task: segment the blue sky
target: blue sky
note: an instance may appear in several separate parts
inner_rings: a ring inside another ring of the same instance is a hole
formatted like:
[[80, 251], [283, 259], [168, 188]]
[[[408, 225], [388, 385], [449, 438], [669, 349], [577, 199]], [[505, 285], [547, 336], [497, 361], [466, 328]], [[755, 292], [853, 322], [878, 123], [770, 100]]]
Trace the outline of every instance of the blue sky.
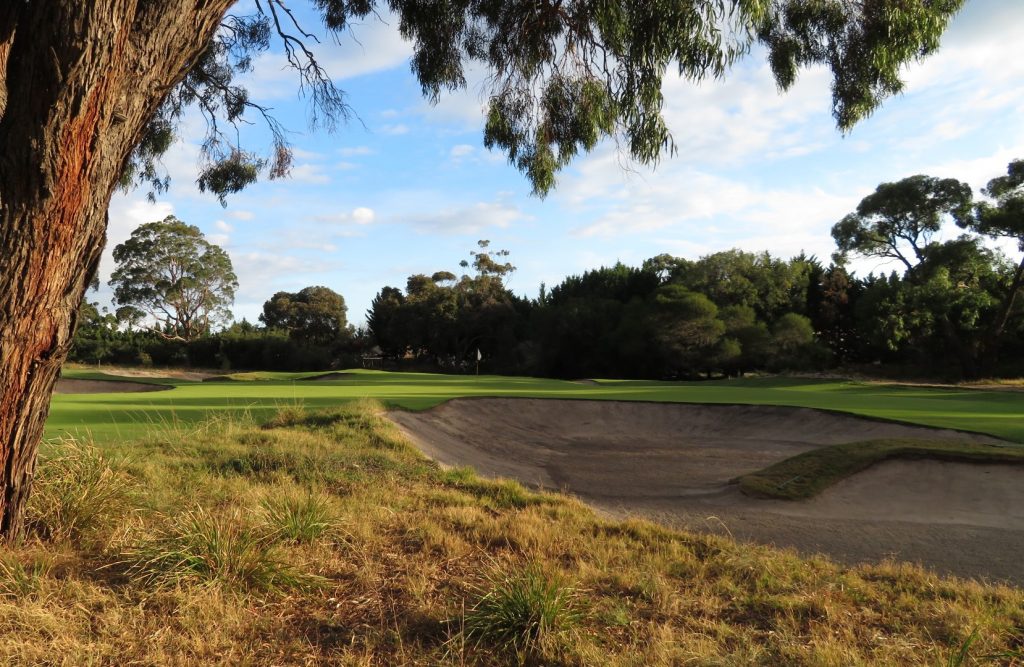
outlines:
[[[829, 228], [880, 183], [919, 173], [964, 179], [976, 188], [1003, 172], [1009, 160], [1024, 156], [1024, 1], [970, 0], [945, 36], [940, 54], [907, 69], [907, 90], [845, 136], [836, 132], [830, 112], [829, 78], [824, 70], [805, 71], [792, 91], [779, 95], [761, 54], [754, 52], [723, 81], [697, 85], [672, 77], [665, 82], [665, 114], [679, 151], [653, 170], [628, 164], [610, 143], [577, 160], [561, 176], [556, 191], [543, 201], [531, 196], [528, 182], [498, 154], [482, 148], [482, 72], [471, 72], [469, 89], [445, 96], [436, 107], [425, 102], [408, 66], [409, 46], [400, 39], [394, 20], [368, 21], [338, 43], [326, 39], [316, 52], [360, 118], [330, 134], [308, 131], [306, 106], [279, 53], [266, 54], [248, 80], [253, 99], [270, 105], [292, 134], [297, 159], [290, 179], [260, 183], [229, 199], [227, 208], [195, 189], [201, 120], [191, 116], [165, 162], [173, 187], [153, 205], [142, 191], [117, 194], [111, 204], [107, 251], [100, 269], [104, 284], [114, 267], [109, 253], [138, 225], [172, 214], [199, 227], [230, 254], [240, 281], [234, 316], [254, 321], [273, 292], [324, 284], [346, 297], [350, 321], [360, 325], [375, 293], [384, 285], [403, 287], [409, 274], [454, 271], [481, 238], [509, 251], [517, 269], [508, 286], [518, 293], [535, 297], [541, 281], [553, 286], [567, 275], [619, 261], [635, 264], [663, 252], [691, 258], [734, 247], [788, 257], [803, 250], [827, 261], [833, 249]], [[266, 150], [266, 137], [258, 130], [243, 135], [244, 148]], [[888, 269], [882, 264], [859, 261], [859, 272]]]

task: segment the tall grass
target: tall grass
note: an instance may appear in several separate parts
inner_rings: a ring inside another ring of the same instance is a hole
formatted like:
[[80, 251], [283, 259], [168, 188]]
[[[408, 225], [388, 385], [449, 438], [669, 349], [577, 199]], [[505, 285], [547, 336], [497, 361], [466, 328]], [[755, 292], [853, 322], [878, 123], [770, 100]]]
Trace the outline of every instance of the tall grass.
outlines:
[[244, 590], [262, 589], [267, 590], [313, 586], [320, 582], [319, 578], [305, 573], [281, 559], [276, 548], [276, 535], [248, 526], [238, 514], [223, 516], [213, 515], [198, 507], [170, 519], [161, 534], [132, 548], [127, 549], [123, 555], [132, 575], [155, 584], [198, 582], [214, 583]]
[[486, 587], [478, 589], [479, 598], [465, 613], [460, 625], [462, 633], [470, 643], [487, 646], [501, 653], [513, 654], [522, 662], [557, 653], [559, 641], [579, 623], [581, 616], [578, 610], [578, 593], [556, 576], [547, 576], [538, 565], [533, 564], [521, 571], [506, 574], [496, 569], [490, 576]]
[[287, 493], [265, 499], [261, 504], [265, 521], [270, 531], [280, 539], [296, 543], [311, 543], [326, 535], [338, 525], [332, 511], [330, 499], [323, 494], [307, 492], [301, 494]]
[[65, 438], [54, 444], [54, 454], [40, 465], [27, 508], [26, 519], [29, 530], [43, 539], [79, 539], [91, 532], [124, 520], [133, 511], [133, 494], [136, 486], [131, 478], [121, 470], [119, 464], [110, 462], [95, 446], [72, 438]]

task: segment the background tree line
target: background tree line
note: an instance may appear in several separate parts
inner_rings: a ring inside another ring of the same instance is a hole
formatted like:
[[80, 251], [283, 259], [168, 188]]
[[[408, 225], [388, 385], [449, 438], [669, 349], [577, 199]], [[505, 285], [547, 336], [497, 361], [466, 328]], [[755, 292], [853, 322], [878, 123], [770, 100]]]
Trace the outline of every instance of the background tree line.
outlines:
[[[637, 266], [616, 264], [569, 277], [531, 299], [514, 294], [505, 284], [514, 267], [506, 250], [493, 250], [485, 240], [460, 265], [462, 276], [446, 270], [409, 276], [403, 289], [387, 286], [378, 291], [367, 314], [366, 331], [348, 325], [345, 298], [323, 285], [273, 295], [264, 305], [259, 325], [244, 321], [226, 326], [237, 283], [227, 253], [205, 241], [197, 228], [172, 218], [144, 225], [114, 251], [115, 315], [83, 302], [71, 359], [91, 363], [186, 365], [229, 369], [308, 370], [359, 365], [364, 356], [383, 357], [388, 366], [461, 372], [475, 367], [479, 349], [485, 371], [558, 377], [632, 377], [664, 379], [738, 375], [754, 371], [819, 370], [838, 366], [873, 365], [876, 372], [949, 378], [1024, 374], [1024, 259], [1012, 262], [992, 241], [1009, 240], [1024, 254], [1024, 161], [1018, 160], [985, 188], [977, 202], [969, 186], [957, 180], [918, 176], [883, 184], [831, 229], [838, 248], [828, 264], [805, 254], [788, 259], [733, 249], [692, 260], [659, 254]], [[846, 264], [854, 255], [888, 260], [900, 267], [885, 275], [852, 276]], [[953, 223], [965, 231], [954, 239], [936, 241], [940, 229]]]
[[[447, 272], [409, 277], [405, 291], [386, 286], [378, 293], [367, 316], [369, 332], [387, 356], [446, 369], [468, 368], [478, 346], [490, 371], [561, 377], [614, 377], [681, 378], [756, 371], [811, 370], [867, 364], [889, 374], [957, 378], [1024, 375], [1024, 258], [1013, 261], [999, 248], [1009, 246], [1024, 254], [1024, 159], [1009, 164], [1006, 175], [991, 179], [977, 200], [968, 184], [920, 175], [881, 185], [831, 229], [838, 248], [829, 264], [803, 255], [785, 261], [770, 254], [730, 250], [691, 260], [661, 254], [636, 267], [618, 264], [571, 276], [549, 290], [542, 285], [537, 298], [525, 300], [507, 291], [487, 264], [459, 280]], [[900, 268], [881, 275], [853, 276], [847, 261], [856, 256], [890, 260]], [[938, 241], [937, 233], [953, 224], [965, 231], [954, 239]]]

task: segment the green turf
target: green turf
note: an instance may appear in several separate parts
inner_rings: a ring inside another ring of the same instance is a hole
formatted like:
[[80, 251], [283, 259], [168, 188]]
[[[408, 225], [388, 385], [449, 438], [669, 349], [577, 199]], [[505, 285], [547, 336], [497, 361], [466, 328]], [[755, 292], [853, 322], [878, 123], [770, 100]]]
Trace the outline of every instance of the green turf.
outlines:
[[830, 446], [803, 453], [780, 462], [754, 473], [738, 478], [741, 489], [750, 495], [788, 500], [808, 499], [833, 484], [884, 460], [923, 458], [938, 460], [978, 463], [1007, 463], [1024, 465], [1024, 448], [1014, 445], [997, 445], [899, 439], [881, 439]]
[[[274, 373], [238, 374], [222, 381], [204, 382], [174, 381], [175, 389], [160, 392], [64, 395], [54, 396], [46, 435], [53, 437], [67, 432], [91, 434], [96, 441], [136, 436], [156, 425], [172, 428], [175, 423], [200, 421], [211, 413], [226, 410], [247, 410], [257, 418], [269, 417], [281, 407], [298, 403], [313, 409], [334, 406], [351, 398], [376, 398], [390, 405], [419, 411], [456, 397], [489, 396], [741, 404], [789, 405], [847, 412], [870, 417], [986, 433], [1017, 442], [1024, 442], [1024, 394], [976, 389], [947, 389], [881, 385], [830, 380], [783, 378], [758, 378], [700, 382], [664, 382], [612, 380], [591, 384], [523, 377], [446, 375], [353, 370], [348, 378], [330, 381], [303, 380], [322, 373]], [[66, 369], [65, 377], [149, 381], [138, 378], [111, 377], [91, 371]]]

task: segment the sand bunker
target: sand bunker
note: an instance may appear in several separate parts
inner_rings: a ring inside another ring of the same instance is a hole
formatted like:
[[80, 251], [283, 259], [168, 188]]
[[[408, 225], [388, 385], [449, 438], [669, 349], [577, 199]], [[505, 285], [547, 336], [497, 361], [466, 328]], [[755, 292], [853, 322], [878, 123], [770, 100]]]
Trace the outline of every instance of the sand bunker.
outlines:
[[689, 496], [723, 491], [734, 478], [819, 446], [879, 438], [936, 438], [962, 440], [992, 440], [981, 436], [870, 420], [816, 410], [790, 407], [636, 403], [612, 401], [568, 401], [533, 399], [472, 399], [451, 401], [426, 413], [394, 412], [391, 418], [405, 428], [429, 456], [447, 464], [471, 465], [485, 475], [510, 477], [547, 488], [566, 489], [590, 499]]
[[510, 477], [531, 485], [570, 491], [614, 516], [641, 514], [671, 525], [731, 534], [739, 538], [824, 553], [848, 562], [876, 561], [890, 555], [922, 563], [947, 573], [1024, 582], [1024, 470], [1024, 466], [963, 464], [932, 461], [891, 461], [874, 467], [832, 487], [814, 499], [798, 502], [759, 500], [744, 496], [730, 480], [801, 452], [827, 445], [878, 438], [920, 438], [999, 442], [987, 436], [872, 420], [804, 408], [517, 399], [467, 399], [451, 401], [426, 413], [394, 412], [390, 415], [428, 455], [447, 465], [470, 465], [486, 476]]
[[209, 371], [191, 370], [167, 369], [151, 369], [121, 368], [119, 369], [104, 369], [103, 372], [108, 375], [137, 378], [151, 378], [168, 379], [192, 381], [202, 381], [213, 376], [215, 374]]
[[305, 378], [304, 381], [331, 381], [348, 380], [354, 378], [356, 374], [343, 372], [334, 372]]
[[153, 384], [124, 381], [92, 380], [85, 379], [59, 378], [54, 393], [61, 394], [78, 394], [152, 392], [172, 389], [174, 387]]

